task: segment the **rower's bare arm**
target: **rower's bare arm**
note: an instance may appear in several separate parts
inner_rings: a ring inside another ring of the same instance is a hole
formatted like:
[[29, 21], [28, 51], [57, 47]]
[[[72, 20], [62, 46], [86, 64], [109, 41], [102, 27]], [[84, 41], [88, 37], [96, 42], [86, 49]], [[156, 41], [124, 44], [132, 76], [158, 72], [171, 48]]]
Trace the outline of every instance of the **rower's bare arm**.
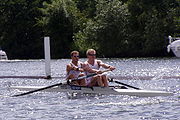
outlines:
[[115, 69], [116, 68], [112, 66], [104, 63], [102, 61], [98, 61], [100, 66], [101, 66], [106, 69], [110, 69], [111, 71]]
[[71, 70], [78, 70], [78, 67], [75, 67], [69, 64], [68, 64], [66, 68], [67, 73]]
[[66, 71], [68, 74], [71, 69], [72, 69], [70, 65], [68, 64], [66, 67]]
[[76, 69], [81, 72], [84, 72], [84, 70], [85, 69], [81, 68]]
[[78, 71], [83, 72], [84, 72], [83, 65], [85, 64], [81, 63], [81, 68], [78, 68]]

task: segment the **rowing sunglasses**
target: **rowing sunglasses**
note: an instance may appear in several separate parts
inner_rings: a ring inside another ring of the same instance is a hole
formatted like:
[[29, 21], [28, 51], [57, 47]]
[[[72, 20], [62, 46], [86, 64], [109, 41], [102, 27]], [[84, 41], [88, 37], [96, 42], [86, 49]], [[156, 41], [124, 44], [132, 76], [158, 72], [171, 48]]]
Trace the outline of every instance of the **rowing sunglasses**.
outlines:
[[96, 56], [96, 54], [92, 54], [88, 53], [89, 56]]
[[78, 58], [80, 57], [78, 56], [72, 56]]

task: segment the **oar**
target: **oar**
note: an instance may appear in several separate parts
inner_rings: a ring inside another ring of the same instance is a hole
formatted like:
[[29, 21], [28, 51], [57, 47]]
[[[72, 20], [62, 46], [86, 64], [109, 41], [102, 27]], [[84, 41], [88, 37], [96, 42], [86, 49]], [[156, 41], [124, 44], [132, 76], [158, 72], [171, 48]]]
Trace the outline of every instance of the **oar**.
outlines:
[[29, 94], [40, 91], [51, 88], [57, 86], [62, 85], [62, 83], [59, 83], [45, 87], [37, 89], [27, 92], [20, 94], [14, 95], [11, 97], [16, 97], [25, 95]]
[[115, 80], [111, 79], [110, 82], [114, 82], [118, 84], [119, 84], [132, 88], [139, 90], [141, 89], [136, 87], [123, 83], [118, 81], [113, 81]]
[[[27, 92], [15, 95], [11, 96], [13, 97], [16, 97], [25, 95], [29, 94], [40, 91], [51, 88], [57, 86], [62, 85], [62, 83], [59, 83], [55, 84], [45, 87], [34, 90]], [[76, 78], [72, 79], [69, 80], [71, 81], [75, 80], [79, 80], [83, 79], [97, 75], [97, 73], [93, 73], [93, 74], [88, 75]], [[102, 71], [102, 73], [110, 71], [109, 69], [107, 70]]]
[[[84, 76], [79, 77], [77, 78], [69, 79], [70, 82], [75, 80], [79, 80], [84, 79], [90, 77], [92, 77], [98, 74], [96, 73], [92, 73], [92, 74]], [[108, 69], [103, 71], [102, 72], [102, 73], [107, 72], [112, 70]]]

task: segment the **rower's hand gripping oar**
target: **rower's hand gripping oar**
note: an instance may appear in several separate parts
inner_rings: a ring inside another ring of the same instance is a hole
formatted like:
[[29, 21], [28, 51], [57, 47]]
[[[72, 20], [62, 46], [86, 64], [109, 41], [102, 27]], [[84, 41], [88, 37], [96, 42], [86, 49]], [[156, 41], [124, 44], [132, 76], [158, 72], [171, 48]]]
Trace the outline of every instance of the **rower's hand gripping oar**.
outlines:
[[[29, 94], [40, 91], [51, 88], [57, 86], [62, 85], [62, 83], [58, 83], [56, 84], [55, 84], [45, 87], [37, 89], [27, 92], [19, 94], [17, 94], [10, 97], [16, 97], [25, 95]], [[85, 76], [80, 77], [72, 79], [70, 79], [70, 81], [83, 79], [97, 75], [99, 73], [95, 73]], [[102, 71], [102, 73], [107, 72], [112, 70], [107, 69], [109, 70], [106, 70]]]
[[71, 81], [84, 79], [90, 77], [92, 77], [98, 74], [101, 74], [105, 72], [111, 71], [112, 70], [108, 69], [106, 70], [105, 70], [100, 73], [94, 73], [84, 76], [83, 76], [76, 78], [70, 79], [67, 81], [71, 82]]

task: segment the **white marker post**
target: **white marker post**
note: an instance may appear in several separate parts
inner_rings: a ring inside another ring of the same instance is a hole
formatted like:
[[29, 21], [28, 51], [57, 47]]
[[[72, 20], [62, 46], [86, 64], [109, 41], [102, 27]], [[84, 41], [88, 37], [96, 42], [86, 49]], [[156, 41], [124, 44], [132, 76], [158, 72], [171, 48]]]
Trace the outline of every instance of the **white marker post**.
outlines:
[[51, 78], [51, 74], [50, 61], [51, 57], [50, 59], [50, 38], [48, 37], [44, 37], [44, 45], [45, 59], [45, 66], [46, 78], [49, 79]]

